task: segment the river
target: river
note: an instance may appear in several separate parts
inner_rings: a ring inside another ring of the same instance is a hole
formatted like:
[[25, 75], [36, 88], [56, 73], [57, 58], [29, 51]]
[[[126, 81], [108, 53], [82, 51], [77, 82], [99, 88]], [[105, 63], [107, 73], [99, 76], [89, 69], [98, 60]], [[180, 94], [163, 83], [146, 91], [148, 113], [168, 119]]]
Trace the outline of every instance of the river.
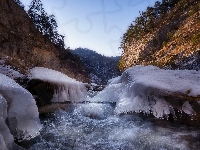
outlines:
[[27, 148], [31, 150], [93, 150], [190, 150], [198, 150], [200, 146], [200, 129], [195, 127], [191, 127], [174, 122], [172, 123], [169, 121], [160, 119], [156, 119], [152, 117], [141, 117], [145, 115], [135, 114], [130, 114], [116, 115], [114, 112], [115, 103], [84, 103], [82, 104], [69, 104], [69, 105], [66, 111], [59, 111], [53, 114], [46, 116], [42, 120], [43, 128], [41, 132], [40, 136], [32, 140], [28, 143], [26, 143]]

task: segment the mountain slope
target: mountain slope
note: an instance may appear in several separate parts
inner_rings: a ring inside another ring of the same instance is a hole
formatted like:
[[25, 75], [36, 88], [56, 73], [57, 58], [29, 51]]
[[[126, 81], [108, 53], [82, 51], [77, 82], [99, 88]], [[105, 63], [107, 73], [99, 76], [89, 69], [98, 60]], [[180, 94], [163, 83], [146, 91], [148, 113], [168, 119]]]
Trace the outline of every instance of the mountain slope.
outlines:
[[[132, 32], [133, 25], [129, 27], [122, 40], [122, 46], [124, 53], [120, 61], [119, 66], [121, 71], [135, 65], [141, 64], [146, 65], [155, 65], [161, 67], [175, 69], [199, 69], [200, 67], [198, 63], [200, 59], [199, 51], [200, 49], [200, 2], [197, 0], [180, 0], [175, 3], [165, 14], [159, 14], [157, 18], [154, 21], [151, 29], [146, 30], [142, 34], [138, 33], [135, 37]], [[157, 10], [154, 6], [153, 10]], [[147, 24], [143, 27], [148, 27]], [[144, 14], [148, 12], [142, 13]]]
[[89, 72], [90, 72], [91, 81], [99, 84], [106, 84], [108, 80], [119, 75], [119, 71], [117, 67], [119, 61], [119, 57], [107, 57], [88, 49], [78, 48], [76, 49], [71, 51], [74, 55], [78, 56], [86, 67], [87, 67]]
[[89, 82], [88, 75], [87, 73], [83, 71], [84, 67], [79, 59], [71, 54], [69, 50], [65, 50], [67, 51], [57, 49], [54, 44], [53, 44], [47, 39], [43, 36], [41, 34], [35, 27], [31, 20], [23, 9], [12, 0], [1, 0], [0, 5], [0, 59], [4, 60], [6, 65], [9, 65], [18, 70], [25, 75], [29, 69], [35, 67], [35, 66], [40, 67], [45, 67], [59, 71], [67, 75], [80, 81]]

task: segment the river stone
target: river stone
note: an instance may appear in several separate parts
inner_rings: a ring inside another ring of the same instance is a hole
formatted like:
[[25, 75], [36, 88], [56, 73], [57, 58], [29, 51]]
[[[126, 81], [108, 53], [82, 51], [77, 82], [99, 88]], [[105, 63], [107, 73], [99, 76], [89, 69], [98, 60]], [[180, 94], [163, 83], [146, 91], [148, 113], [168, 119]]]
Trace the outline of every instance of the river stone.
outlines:
[[39, 114], [50, 113], [52, 113], [58, 110], [63, 109], [61, 110], [66, 110], [67, 108], [67, 104], [63, 103], [64, 104], [60, 103], [51, 103], [53, 104], [49, 104], [39, 108]]

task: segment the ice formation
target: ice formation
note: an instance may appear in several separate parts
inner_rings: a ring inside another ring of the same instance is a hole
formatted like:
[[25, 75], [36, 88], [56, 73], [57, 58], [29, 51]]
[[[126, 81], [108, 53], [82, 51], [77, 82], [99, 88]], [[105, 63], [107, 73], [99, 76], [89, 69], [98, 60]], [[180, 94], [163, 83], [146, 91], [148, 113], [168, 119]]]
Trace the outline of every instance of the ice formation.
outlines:
[[86, 84], [75, 80], [65, 75], [60, 72], [51, 69], [40, 67], [36, 67], [32, 69], [31, 68], [29, 79], [37, 79], [41, 80], [45, 82], [48, 82], [54, 85], [55, 85], [54, 94], [52, 99], [51, 102], [62, 102], [69, 101], [78, 102], [86, 100], [87, 94]]
[[[169, 102], [165, 100], [165, 96], [178, 95], [184, 95], [192, 97], [197, 97], [200, 93], [200, 71], [188, 70], [168, 70], [160, 69], [156, 67], [152, 66], [135, 66], [126, 70], [125, 70], [121, 76], [112, 79], [108, 82], [108, 86], [96, 96], [91, 99], [91, 101], [106, 102], [104, 101], [111, 102], [117, 102], [115, 110], [116, 113], [129, 112], [141, 112], [148, 113], [152, 112], [155, 117], [160, 118], [167, 116], [171, 113], [171, 114], [175, 114], [173, 108]], [[180, 108], [181, 110], [190, 115], [194, 115], [195, 113], [190, 104], [186, 101]]]
[[[40, 123], [38, 109], [36, 105], [35, 101], [31, 94], [26, 90], [23, 88], [12, 79], [2, 74], [0, 74], [0, 112], [1, 115], [0, 120], [0, 143], [1, 143], [3, 147], [11, 145], [14, 139], [13, 136], [17, 138], [18, 140], [29, 139], [39, 134], [39, 130], [41, 129], [41, 125]], [[8, 121], [8, 126], [5, 122], [6, 118]]]
[[13, 144], [14, 140], [14, 139], [11, 133], [10, 132], [8, 127], [5, 122], [7, 117], [7, 102], [5, 98], [1, 95], [0, 96], [0, 145], [1, 149], [5, 150]]

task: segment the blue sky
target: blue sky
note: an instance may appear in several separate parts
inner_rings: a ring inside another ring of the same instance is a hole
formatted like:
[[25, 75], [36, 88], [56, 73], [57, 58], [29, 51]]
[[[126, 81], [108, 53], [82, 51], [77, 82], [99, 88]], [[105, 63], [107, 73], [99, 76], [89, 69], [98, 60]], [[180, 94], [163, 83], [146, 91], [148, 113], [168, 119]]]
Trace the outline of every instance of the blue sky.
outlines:
[[[139, 15], [139, 11], [144, 11], [147, 6], [153, 6], [156, 0], [41, 0], [47, 13], [50, 14], [54, 14], [57, 20], [59, 33], [65, 35], [65, 43], [67, 47], [74, 49], [79, 47], [86, 48], [93, 50], [101, 54], [108, 56], [118, 56], [122, 54], [122, 50], [117, 48], [120, 46], [121, 38], [128, 28], [131, 22]], [[30, 5], [31, 0], [20, 0], [25, 5], [27, 10], [29, 3]]]

